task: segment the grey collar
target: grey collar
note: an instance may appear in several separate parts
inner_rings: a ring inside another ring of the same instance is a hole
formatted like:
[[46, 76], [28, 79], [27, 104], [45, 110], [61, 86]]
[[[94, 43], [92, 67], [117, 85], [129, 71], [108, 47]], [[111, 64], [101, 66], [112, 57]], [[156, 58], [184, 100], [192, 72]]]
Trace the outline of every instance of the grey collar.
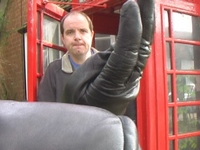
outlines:
[[[61, 61], [62, 65], [61, 63], [62, 67], [62, 71], [66, 72], [67, 73], [72, 73], [73, 72], [73, 68], [70, 62], [68, 54], [69, 56], [69, 53], [67, 52], [62, 56]], [[91, 49], [94, 51], [94, 54], [98, 52], [98, 50], [96, 50], [96, 49], [92, 47]]]
[[61, 66], [62, 64], [62, 70], [67, 73], [72, 73], [73, 71], [73, 69], [68, 56], [69, 55], [68, 51], [67, 53], [65, 53], [61, 59], [62, 63]]

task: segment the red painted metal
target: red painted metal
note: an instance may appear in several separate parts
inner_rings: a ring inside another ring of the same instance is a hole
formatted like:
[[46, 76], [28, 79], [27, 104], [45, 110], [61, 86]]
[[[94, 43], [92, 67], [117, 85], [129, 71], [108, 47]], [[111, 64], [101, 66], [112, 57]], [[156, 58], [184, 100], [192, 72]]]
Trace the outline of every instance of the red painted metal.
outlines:
[[50, 47], [54, 49], [56, 49], [60, 50], [64, 52], [66, 52], [66, 49], [64, 47], [60, 46], [54, 44], [44, 40], [40, 41], [38, 39], [37, 43], [42, 43], [43, 46]]
[[[156, 122], [156, 127], [157, 141], [156, 139], [157, 150], [161, 149], [164, 150], [168, 150], [167, 135], [167, 129], [166, 119], [168, 114], [166, 106], [165, 96], [165, 92], [167, 89], [167, 87], [165, 85], [165, 71], [164, 73], [165, 67], [165, 51], [162, 51], [165, 47], [164, 43], [160, 41], [163, 41], [164, 29], [162, 28], [163, 26], [163, 21], [162, 23], [163, 17], [161, 13], [156, 13], [156, 28], [154, 41], [155, 48], [153, 54], [155, 66], [155, 75], [156, 87], [155, 91], [156, 101], [156, 115], [157, 113]], [[160, 12], [162, 11], [159, 4], [156, 4], [156, 12]], [[150, 148], [150, 149], [154, 150], [151, 148]]]
[[40, 55], [38, 57], [38, 61], [39, 63], [37, 77], [39, 82], [44, 73], [43, 67], [43, 50], [45, 46], [51, 48], [52, 48], [63, 51], [67, 52], [65, 51], [67, 50], [62, 47], [48, 42], [43, 40], [44, 33], [43, 32], [43, 25], [44, 15], [46, 15], [54, 19], [59, 21], [66, 13], [66, 11], [58, 6], [54, 4], [49, 3], [45, 3], [41, 1], [38, 1], [37, 6], [38, 4], [38, 12], [40, 17], [38, 18], [39, 22], [38, 25], [39, 23], [40, 34], [38, 34], [39, 36], [37, 40], [37, 44], [39, 45], [39, 49], [38, 53], [40, 53]]
[[[139, 138], [142, 149], [147, 150], [150, 148], [157, 150], [156, 143], [157, 139], [156, 128], [156, 123], [155, 119], [156, 117], [155, 104], [156, 104], [155, 100], [156, 100], [153, 92], [149, 92], [155, 90], [155, 82], [153, 82], [155, 78], [153, 78], [150, 80], [148, 79], [149, 73], [151, 74], [149, 69], [147, 67], [144, 72], [143, 77], [141, 81], [140, 92], [137, 98], [137, 120], [137, 124], [139, 136]], [[153, 60], [149, 60], [148, 63], [149, 64], [153, 63]], [[149, 86], [150, 84], [151, 86], [151, 87]], [[149, 89], [150, 87], [151, 89], [151, 90]]]
[[[160, 13], [156, 13], [156, 28], [155, 32], [154, 41], [155, 41], [152, 46], [152, 53], [145, 69], [141, 82], [140, 92], [137, 99], [137, 103], [138, 117], [137, 115], [139, 137], [142, 149], [147, 150], [169, 150], [165, 148], [167, 148], [166, 123], [166, 105], [164, 99], [165, 87], [163, 86], [165, 82], [163, 78], [164, 74], [163, 61], [163, 55], [162, 48], [163, 50], [162, 40], [161, 19]], [[160, 12], [160, 5], [155, 5], [156, 12]]]
[[[158, 127], [165, 129], [164, 131], [158, 129], [158, 139], [157, 141], [158, 145], [158, 149], [166, 150], [170, 150], [169, 145], [170, 140], [174, 141], [173, 150], [179, 150], [179, 139], [192, 137], [200, 135], [200, 132], [196, 132], [181, 134], [178, 133], [178, 107], [183, 106], [196, 106], [200, 105], [200, 103], [196, 101], [197, 102], [186, 102], [182, 103], [176, 101], [177, 96], [176, 91], [177, 91], [176, 86], [176, 74], [200, 74], [200, 71], [190, 71], [176, 70], [175, 54], [174, 43], [178, 42], [179, 43], [185, 43], [195, 45], [199, 45], [199, 41], [191, 41], [179, 39], [175, 39], [173, 34], [173, 28], [172, 11], [180, 12], [191, 15], [195, 15], [200, 16], [199, 12], [200, 8], [199, 1], [191, 0], [173, 1], [163, 0], [162, 0], [157, 4], [160, 8], [160, 14], [159, 12], [160, 17], [157, 17], [157, 26], [156, 33], [155, 37], [159, 39], [154, 41], [162, 41], [160, 42], [155, 42], [156, 48], [155, 50], [156, 52], [155, 60], [156, 64], [156, 70], [155, 74], [159, 75], [158, 76], [157, 80], [161, 81], [161, 83], [165, 83], [156, 90], [160, 92], [155, 95], [160, 95], [158, 98], [161, 100], [156, 102], [158, 107], [162, 106], [160, 110], [157, 110], [158, 115], [157, 118]], [[164, 18], [162, 17], [164, 8], [169, 10], [170, 36], [169, 38], [165, 38], [164, 27], [163, 22]], [[171, 49], [172, 69], [168, 71], [165, 67], [166, 65], [166, 61], [165, 42], [171, 42]], [[172, 81], [173, 97], [174, 101], [172, 103], [168, 103], [167, 82], [167, 75], [171, 75], [173, 80]], [[169, 108], [173, 108], [173, 135], [169, 135]], [[161, 142], [162, 143], [166, 146], [162, 146]], [[161, 118], [164, 122], [162, 124]], [[161, 56], [160, 59], [158, 56]], [[161, 95], [165, 95], [164, 97]]]
[[[61, 20], [59, 19], [67, 13], [61, 8], [55, 5], [49, 4], [44, 5], [42, 0], [29, 0], [28, 3], [28, 13], [27, 17], [28, 23], [27, 23], [28, 43], [28, 85], [27, 100], [30, 102], [36, 101], [37, 89], [37, 79], [41, 77], [43, 73], [42, 64], [42, 57], [43, 43], [44, 42], [40, 40], [43, 39], [43, 14], [44, 12], [50, 16], [54, 16], [57, 20]], [[39, 53], [40, 51], [40, 56], [38, 57], [36, 56], [37, 52], [37, 49]], [[40, 12], [40, 18], [37, 18], [38, 13], [36, 12]], [[37, 32], [37, 29], [40, 29], [40, 33], [39, 35]], [[37, 62], [40, 62], [40, 66], [37, 66]], [[40, 71], [38, 72], [37, 72], [38, 67]], [[37, 34], [40, 36], [38, 37], [37, 38]], [[59, 47], [59, 48], [63, 50], [64, 49]], [[38, 23], [39, 21], [39, 25], [38, 27]], [[52, 45], [52, 47], [56, 47], [54, 46]]]
[[[162, 1], [156, 2], [156, 12], [160, 12], [156, 14], [156, 30], [154, 40], [155, 41], [152, 54], [149, 61], [143, 77], [141, 83], [140, 93], [137, 99], [138, 117], [138, 126], [139, 134], [141, 145], [144, 150], [169, 150], [169, 140], [175, 139], [175, 143], [174, 150], [178, 150], [178, 140], [181, 138], [199, 136], [200, 132], [196, 132], [184, 134], [178, 134], [177, 127], [178, 129], [177, 114], [177, 110], [179, 106], [198, 106], [200, 102], [177, 103], [176, 101], [168, 104], [167, 83], [167, 74], [170, 73], [172, 74], [174, 79], [176, 78], [176, 74], [199, 74], [199, 71], [184, 71], [170, 70], [166, 71], [166, 57], [164, 36], [163, 21], [163, 15], [162, 17], [163, 10], [162, 6], [165, 5], [169, 8], [173, 8], [175, 11], [179, 11], [184, 12], [187, 14], [191, 14], [200, 15], [199, 10], [200, 10], [199, 1], [190, 1], [192, 2], [184, 1], [181, 5], [180, 2], [170, 0], [171, 4], [168, 0]], [[169, 124], [168, 120], [169, 116], [168, 112], [168, 108], [174, 106], [174, 132], [175, 136], [169, 136]], [[190, 41], [172, 38], [173, 42], [186, 43], [194, 45], [199, 45], [199, 41]], [[175, 91], [176, 87], [175, 80], [173, 80], [173, 88]], [[174, 100], [177, 96], [174, 93]], [[175, 61], [172, 63], [175, 67]], [[171, 27], [171, 35], [173, 35]], [[193, 11], [187, 12], [192, 9]], [[175, 59], [173, 56], [173, 61]], [[172, 21], [169, 22], [172, 23]]]
[[27, 26], [28, 44], [28, 93], [27, 98], [29, 102], [32, 102], [36, 100], [36, 86], [37, 82], [36, 77], [36, 51], [37, 47], [36, 40], [37, 30], [36, 32], [37, 26], [37, 13], [36, 1], [34, 0], [29, 0], [28, 3], [28, 9]]
[[40, 42], [38, 44], [39, 49], [38, 52], [38, 56], [39, 54], [38, 59], [38, 63], [39, 67], [38, 65], [38, 71], [37, 69], [38, 73], [38, 76], [37, 76], [39, 80], [40, 81], [42, 77], [42, 76], [44, 73], [43, 66], [42, 68], [43, 64], [43, 48], [44, 50], [43, 41], [42, 43], [44, 35], [43, 28], [44, 16], [44, 12], [42, 9], [39, 13], [39, 16], [41, 17], [38, 18], [39, 22], [38, 24], [40, 29], [39, 37], [38, 37]]
[[96, 33], [109, 34], [113, 35], [117, 35], [118, 29], [119, 19], [119, 15], [117, 14], [110, 14], [100, 13], [96, 13], [91, 15], [90, 16], [90, 17], [94, 25], [95, 34]]
[[106, 3], [106, 8], [101, 8], [89, 6], [74, 6], [73, 5], [72, 10], [83, 11], [87, 13], [88, 15], [93, 14], [97, 12], [101, 12], [109, 9], [114, 9], [114, 8], [122, 5], [126, 0], [94, 0], [87, 3], [90, 3], [88, 4], [95, 5], [105, 5]]
[[62, 8], [54, 4], [50, 3], [48, 3], [44, 4], [42, 0], [37, 0], [37, 7], [38, 11], [41, 11], [39, 12], [43, 11], [43, 13], [57, 20], [61, 20], [59, 19], [67, 13], [63, 8]]
[[78, 2], [79, 3], [75, 2], [65, 2], [51, 1], [46, 1], [45, 4], [48, 3], [58, 4], [69, 5], [80, 6], [84, 7], [87, 6], [96, 7], [105, 8], [108, 6], [105, 4], [99, 5], [86, 3], [82, 3]]
[[72, 2], [77, 3], [80, 1], [78, 0], [72, 0]]

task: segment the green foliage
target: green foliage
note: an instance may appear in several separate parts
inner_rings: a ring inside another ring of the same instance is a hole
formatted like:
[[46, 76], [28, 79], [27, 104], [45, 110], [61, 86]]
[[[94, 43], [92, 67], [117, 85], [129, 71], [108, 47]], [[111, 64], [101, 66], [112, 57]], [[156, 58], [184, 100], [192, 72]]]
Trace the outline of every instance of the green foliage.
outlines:
[[4, 12], [0, 10], [0, 49], [4, 44], [5, 46], [6, 41], [5, 41], [7, 33], [5, 29], [6, 21], [5, 22]]
[[0, 10], [0, 31], [2, 31], [2, 29], [4, 26], [5, 25], [4, 12]]
[[187, 138], [179, 140], [179, 149], [182, 150], [197, 150], [197, 138], [195, 137], [191, 137], [193, 138]]
[[[194, 132], [199, 130], [199, 123], [198, 123], [196, 106], [184, 106], [182, 107], [178, 107], [178, 133], [181, 134]], [[176, 79], [177, 89], [177, 97], [178, 101], [191, 101], [196, 99], [196, 95], [194, 87], [195, 83], [195, 76], [191, 75], [178, 75]], [[198, 142], [200, 137], [198, 136], [196, 137], [194, 137], [179, 139], [179, 144], [178, 142], [179, 148], [177, 149], [182, 150], [199, 150]]]
[[[7, 37], [9, 36], [12, 31], [13, 33], [12, 29], [11, 31], [7, 31], [6, 28], [6, 24], [7, 26], [8, 21], [5, 16], [5, 12], [1, 10], [0, 11], [0, 46], [5, 45]], [[15, 30], [14, 32], [16, 32]]]
[[16, 93], [14, 94], [13, 95], [10, 89], [7, 85], [4, 79], [2, 78], [0, 78], [0, 99], [8, 100], [9, 99], [16, 99]]

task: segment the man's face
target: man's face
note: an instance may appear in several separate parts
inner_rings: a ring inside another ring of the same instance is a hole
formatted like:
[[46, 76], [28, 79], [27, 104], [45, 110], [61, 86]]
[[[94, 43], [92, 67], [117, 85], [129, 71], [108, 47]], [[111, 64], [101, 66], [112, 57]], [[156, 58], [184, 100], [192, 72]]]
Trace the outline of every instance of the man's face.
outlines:
[[63, 25], [64, 29], [64, 32], [62, 36], [62, 41], [64, 45], [64, 47], [68, 50], [71, 55], [77, 56], [86, 55], [88, 51], [91, 47], [94, 32], [89, 29], [89, 25], [88, 22], [85, 17], [80, 14], [72, 14], [66, 18]]

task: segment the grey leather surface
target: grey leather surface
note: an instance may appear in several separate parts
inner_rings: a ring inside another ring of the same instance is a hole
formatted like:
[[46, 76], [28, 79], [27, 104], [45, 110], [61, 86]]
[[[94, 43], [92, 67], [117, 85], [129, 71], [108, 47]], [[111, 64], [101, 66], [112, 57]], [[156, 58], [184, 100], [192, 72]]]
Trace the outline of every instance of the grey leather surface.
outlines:
[[103, 109], [94, 107], [60, 103], [42, 102], [33, 102], [35, 103], [24, 102], [8, 101], [0, 100], [0, 150], [138, 150], [138, 143], [137, 132], [134, 123], [128, 117], [122, 116], [119, 117]]

